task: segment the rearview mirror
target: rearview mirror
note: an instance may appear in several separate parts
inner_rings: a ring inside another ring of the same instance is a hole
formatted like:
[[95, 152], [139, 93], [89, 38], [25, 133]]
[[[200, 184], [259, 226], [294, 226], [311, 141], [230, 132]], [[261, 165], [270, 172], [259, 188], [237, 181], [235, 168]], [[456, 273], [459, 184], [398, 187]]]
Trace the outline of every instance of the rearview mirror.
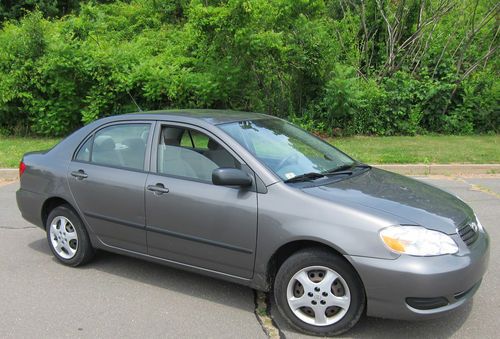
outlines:
[[217, 168], [212, 173], [212, 181], [214, 185], [229, 186], [248, 186], [252, 185], [252, 179], [249, 174], [240, 169], [230, 168]]

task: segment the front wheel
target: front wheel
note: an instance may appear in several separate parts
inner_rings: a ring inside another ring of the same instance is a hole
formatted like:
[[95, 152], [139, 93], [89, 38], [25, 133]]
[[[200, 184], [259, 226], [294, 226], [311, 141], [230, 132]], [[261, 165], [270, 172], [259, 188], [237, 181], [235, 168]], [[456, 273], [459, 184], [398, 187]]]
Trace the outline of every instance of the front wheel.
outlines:
[[343, 258], [328, 251], [320, 249], [308, 249], [296, 253], [287, 259], [280, 268], [276, 276], [274, 287], [275, 300], [279, 310], [288, 322], [300, 331], [314, 335], [338, 335], [352, 328], [359, 320], [365, 307], [365, 294], [363, 286], [357, 274]]
[[71, 266], [79, 266], [89, 261], [94, 256], [94, 250], [91, 245], [88, 235], [81, 220], [71, 207], [66, 205], [62, 205], [53, 209], [48, 216], [46, 228], [47, 238], [50, 248], [56, 258], [63, 264]]

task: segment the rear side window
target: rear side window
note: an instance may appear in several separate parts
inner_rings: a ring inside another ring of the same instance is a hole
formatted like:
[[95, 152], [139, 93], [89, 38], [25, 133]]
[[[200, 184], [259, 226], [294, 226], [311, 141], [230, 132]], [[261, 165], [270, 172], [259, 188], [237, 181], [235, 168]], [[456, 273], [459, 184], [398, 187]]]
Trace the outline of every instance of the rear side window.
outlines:
[[77, 155], [75, 160], [86, 161], [102, 165], [106, 165], [114, 167], [127, 168], [139, 170], [143, 170], [147, 143], [150, 129], [150, 124], [121, 124], [104, 128], [100, 130], [82, 146]]

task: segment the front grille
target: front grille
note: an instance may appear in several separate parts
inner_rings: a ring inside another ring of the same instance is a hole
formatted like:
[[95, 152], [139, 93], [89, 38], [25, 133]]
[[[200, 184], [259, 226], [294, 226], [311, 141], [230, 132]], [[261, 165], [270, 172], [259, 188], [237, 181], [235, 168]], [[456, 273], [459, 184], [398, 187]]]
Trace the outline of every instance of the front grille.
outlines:
[[466, 245], [469, 246], [474, 243], [477, 239], [479, 234], [478, 233], [478, 228], [477, 224], [473, 221], [473, 222], [466, 223], [458, 228], [457, 227], [457, 232]]

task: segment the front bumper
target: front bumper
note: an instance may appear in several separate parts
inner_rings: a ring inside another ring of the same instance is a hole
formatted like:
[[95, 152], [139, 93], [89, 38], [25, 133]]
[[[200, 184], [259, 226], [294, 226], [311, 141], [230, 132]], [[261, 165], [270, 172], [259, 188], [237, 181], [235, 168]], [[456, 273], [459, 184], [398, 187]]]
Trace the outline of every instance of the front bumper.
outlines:
[[[420, 257], [405, 255], [393, 260], [352, 256], [346, 256], [359, 274], [364, 284], [367, 297], [367, 315], [385, 318], [409, 320], [432, 318], [442, 315], [461, 306], [469, 300], [475, 293], [487, 268], [489, 259], [489, 236], [480, 230], [480, 237], [468, 248], [463, 246], [458, 254], [429, 257]], [[418, 305], [427, 303], [431, 304], [438, 299], [445, 301], [441, 303], [436, 303], [437, 307], [412, 307], [408, 303], [415, 305], [415, 299]]]

